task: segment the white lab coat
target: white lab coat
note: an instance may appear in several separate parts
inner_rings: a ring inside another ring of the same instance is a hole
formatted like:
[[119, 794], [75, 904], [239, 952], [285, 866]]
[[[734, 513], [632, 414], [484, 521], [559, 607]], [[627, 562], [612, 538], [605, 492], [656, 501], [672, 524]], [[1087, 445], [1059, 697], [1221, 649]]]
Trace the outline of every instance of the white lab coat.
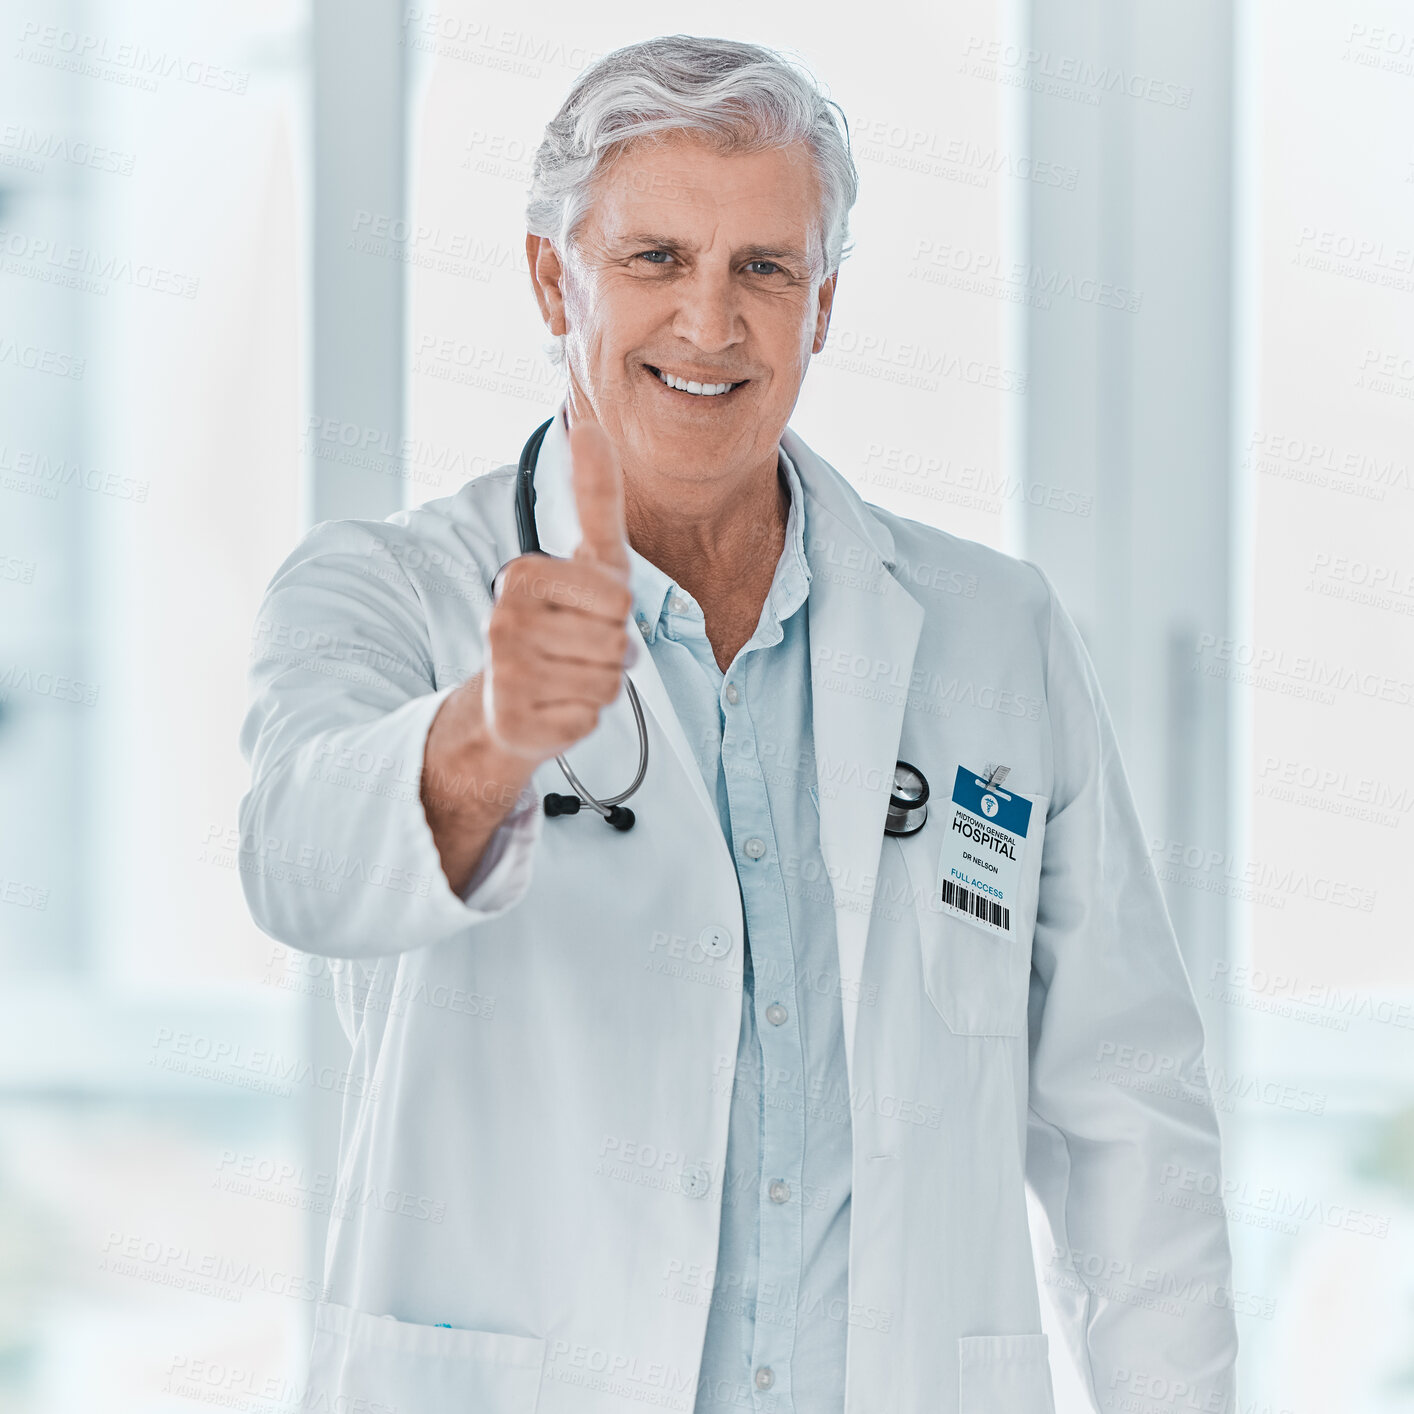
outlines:
[[[492, 856], [480, 910], [449, 890], [417, 794], [426, 732], [443, 698], [480, 667], [487, 585], [517, 548], [510, 466], [389, 520], [317, 524], [277, 572], [261, 610], [242, 745], [253, 771], [241, 811], [246, 895], [257, 924], [292, 948], [329, 957], [351, 1051], [334, 1216], [310, 1370], [310, 1408], [376, 1413], [628, 1414], [650, 1408], [691, 1412], [713, 1281], [742, 980], [743, 916], [734, 863], [690, 748], [647, 651], [630, 671], [647, 711], [651, 761], [627, 835], [591, 815], [524, 818], [534, 849]], [[1236, 1345], [1224, 1220], [1173, 1201], [1173, 1165], [1216, 1176], [1220, 1142], [1201, 1069], [1202, 1029], [1091, 664], [1073, 624], [1036, 566], [870, 506], [789, 428], [781, 440], [807, 487], [808, 603], [820, 835], [834, 896], [854, 1142], [849, 1281], [848, 1337], [847, 1414], [1050, 1414], [1053, 1399], [1024, 1194], [1031, 1184], [1051, 1227], [1040, 1266], [1097, 1409], [1180, 1386], [1197, 1409], [1227, 1409]], [[1032, 806], [1014, 939], [1005, 942], [934, 904], [941, 813], [957, 768], [999, 764]], [[591, 789], [621, 790], [638, 758], [623, 694], [570, 759]], [[558, 419], [539, 456], [540, 532], [547, 552], [568, 553], [577, 538], [565, 507], [566, 441]], [[930, 780], [938, 815], [910, 838], [883, 833], [895, 760], [913, 762]], [[536, 791], [567, 789], [553, 760], [535, 772]]]

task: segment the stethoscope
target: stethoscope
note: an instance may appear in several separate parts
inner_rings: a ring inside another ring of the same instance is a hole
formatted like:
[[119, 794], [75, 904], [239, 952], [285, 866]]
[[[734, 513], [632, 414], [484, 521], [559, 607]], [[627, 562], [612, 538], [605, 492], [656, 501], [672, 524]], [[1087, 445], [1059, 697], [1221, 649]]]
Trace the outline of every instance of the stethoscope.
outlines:
[[[624, 804], [640, 787], [646, 775], [649, 751], [645, 717], [638, 694], [626, 671], [623, 677], [637, 728], [639, 759], [636, 774], [627, 789], [614, 796], [602, 799], [594, 797], [577, 777], [562, 754], [554, 758], [575, 795], [548, 793], [543, 797], [546, 816], [576, 815], [584, 805], [598, 813], [617, 830], [627, 831], [635, 825], [635, 813]], [[922, 772], [908, 762], [897, 761], [885, 825], [885, 834], [901, 836], [915, 834], [926, 821], [929, 786]], [[516, 482], [515, 511], [521, 555], [542, 551], [535, 521], [535, 500], [534, 474], [543, 438], [554, 421], [553, 416], [536, 428], [524, 446], [519, 461]]]

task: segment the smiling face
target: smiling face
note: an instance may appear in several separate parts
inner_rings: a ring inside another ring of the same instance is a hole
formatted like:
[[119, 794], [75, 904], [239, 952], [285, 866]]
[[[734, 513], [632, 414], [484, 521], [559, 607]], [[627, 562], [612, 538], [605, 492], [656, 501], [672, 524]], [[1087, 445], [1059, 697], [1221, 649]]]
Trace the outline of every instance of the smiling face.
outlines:
[[691, 481], [732, 480], [764, 469], [774, 475], [777, 444], [796, 401], [810, 356], [823, 348], [837, 277], [824, 278], [818, 178], [804, 144], [757, 153], [718, 153], [694, 138], [675, 134], [661, 142], [631, 144], [597, 179], [595, 198], [562, 261], [547, 237], [527, 236], [527, 254], [540, 308], [552, 333], [565, 335], [571, 421], [592, 418], [609, 434], [628, 477], [642, 472]]

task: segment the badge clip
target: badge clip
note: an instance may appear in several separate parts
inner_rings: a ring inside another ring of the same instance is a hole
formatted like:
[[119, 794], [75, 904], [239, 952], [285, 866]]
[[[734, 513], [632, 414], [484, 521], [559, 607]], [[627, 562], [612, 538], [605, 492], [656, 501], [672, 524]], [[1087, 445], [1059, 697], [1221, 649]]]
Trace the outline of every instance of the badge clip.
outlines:
[[1000, 789], [1011, 769], [1008, 765], [990, 765], [986, 768], [987, 776], [984, 786], [986, 790], [995, 790]]

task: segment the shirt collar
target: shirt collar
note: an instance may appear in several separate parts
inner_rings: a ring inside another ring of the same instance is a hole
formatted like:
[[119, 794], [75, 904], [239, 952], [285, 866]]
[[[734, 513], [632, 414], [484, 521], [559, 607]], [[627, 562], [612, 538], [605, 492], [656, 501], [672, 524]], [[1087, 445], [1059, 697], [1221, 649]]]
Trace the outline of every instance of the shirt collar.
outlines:
[[[536, 521], [543, 552], [568, 558], [580, 541], [579, 523], [572, 490], [566, 404], [562, 401], [542, 442], [535, 469]], [[806, 554], [805, 491], [795, 463], [782, 446], [778, 448], [778, 464], [786, 479], [790, 500], [784, 546], [762, 615], [769, 642], [780, 641], [782, 624], [806, 601], [811, 574]], [[647, 641], [652, 642], [664, 619], [675, 612], [671, 604], [676, 598], [693, 602], [666, 573], [629, 546], [630, 586], [634, 602], [634, 616]]]

